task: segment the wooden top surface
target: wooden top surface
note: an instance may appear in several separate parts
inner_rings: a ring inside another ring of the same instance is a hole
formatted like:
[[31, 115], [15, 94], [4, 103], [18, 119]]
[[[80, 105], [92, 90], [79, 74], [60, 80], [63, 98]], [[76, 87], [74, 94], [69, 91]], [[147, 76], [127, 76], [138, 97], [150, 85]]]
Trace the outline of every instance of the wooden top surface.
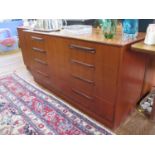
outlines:
[[125, 42], [122, 37], [122, 33], [120, 31], [116, 33], [116, 36], [112, 39], [108, 39], [104, 38], [103, 33], [102, 31], [96, 31], [96, 29], [93, 29], [93, 32], [90, 34], [81, 35], [77, 35], [65, 32], [65, 30], [62, 30], [58, 32], [41, 32], [32, 30], [28, 29], [30, 30], [26, 30], [24, 31], [31, 32], [41, 34], [56, 36], [68, 38], [70, 38], [82, 40], [93, 42], [101, 43], [106, 44], [118, 46], [123, 46], [134, 43], [135, 42], [143, 40], [145, 36], [145, 33], [139, 33], [138, 37], [135, 39], [126, 40]]
[[155, 54], [155, 45], [148, 45], [143, 42], [145, 41], [140, 41], [142, 42], [134, 43], [131, 47], [132, 49], [138, 52], [140, 52], [150, 54]]

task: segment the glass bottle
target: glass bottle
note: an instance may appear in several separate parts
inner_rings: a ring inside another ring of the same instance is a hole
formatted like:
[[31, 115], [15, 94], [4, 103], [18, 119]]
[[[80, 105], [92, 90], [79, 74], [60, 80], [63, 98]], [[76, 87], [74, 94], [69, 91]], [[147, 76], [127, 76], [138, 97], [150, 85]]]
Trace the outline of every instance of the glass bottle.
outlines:
[[133, 39], [137, 37], [138, 33], [138, 19], [124, 19], [122, 20], [123, 34], [123, 38], [126, 39]]
[[115, 36], [117, 27], [117, 19], [100, 19], [100, 25], [101, 25], [104, 36], [106, 39], [111, 39]]

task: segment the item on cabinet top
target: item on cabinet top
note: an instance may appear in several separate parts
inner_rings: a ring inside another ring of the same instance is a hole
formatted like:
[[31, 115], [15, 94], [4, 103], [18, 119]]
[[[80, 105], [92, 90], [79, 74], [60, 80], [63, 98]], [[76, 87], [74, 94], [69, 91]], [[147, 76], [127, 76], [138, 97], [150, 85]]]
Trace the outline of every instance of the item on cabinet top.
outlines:
[[64, 19], [65, 22], [62, 21], [64, 20], [60, 19], [38, 19], [34, 28], [34, 30], [41, 31], [49, 32], [53, 31], [57, 31], [63, 29], [64, 25], [62, 24], [65, 23], [66, 26], [67, 24], [67, 23]]
[[123, 32], [123, 38], [124, 40], [131, 39], [135, 39], [137, 37], [138, 33], [138, 19], [124, 19], [122, 20]]
[[23, 26], [28, 28], [33, 29], [36, 24], [36, 20], [35, 19], [31, 19], [27, 20], [29, 19], [24, 19], [23, 22]]
[[155, 24], [149, 24], [148, 29], [147, 27], [147, 32], [144, 43], [150, 45], [155, 45]]
[[117, 19], [100, 19], [100, 24], [102, 28], [104, 36], [106, 39], [111, 39], [115, 36], [117, 27]]
[[92, 33], [92, 26], [86, 25], [72, 25], [64, 27], [64, 31], [71, 34], [75, 35], [90, 34]]

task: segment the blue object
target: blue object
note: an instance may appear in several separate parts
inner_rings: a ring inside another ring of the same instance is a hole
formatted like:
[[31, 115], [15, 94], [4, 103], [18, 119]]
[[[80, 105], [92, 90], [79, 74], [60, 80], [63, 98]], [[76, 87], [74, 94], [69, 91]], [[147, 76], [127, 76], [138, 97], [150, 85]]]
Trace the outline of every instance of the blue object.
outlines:
[[17, 31], [17, 27], [24, 25], [23, 24], [23, 20], [15, 20], [11, 21], [13, 20], [7, 20], [9, 21], [0, 22], [0, 29], [5, 28], [6, 28], [10, 29], [11, 33], [10, 31], [11, 35], [12, 36], [17, 36], [18, 35]]
[[[4, 40], [6, 38], [11, 37], [9, 36], [10, 32], [10, 29], [5, 30], [7, 29], [0, 29], [0, 40]], [[2, 32], [2, 30], [3, 30], [3, 31]]]
[[17, 49], [18, 47], [18, 37], [16, 36], [11, 36], [11, 32], [10, 29], [6, 28], [7, 29], [0, 29], [0, 52], [5, 52]]
[[138, 19], [123, 19], [122, 22], [123, 30], [123, 34], [128, 37], [131, 38], [135, 38], [138, 34]]
[[23, 21], [21, 20], [7, 20], [9, 21], [0, 22], [0, 52], [5, 52], [17, 49], [18, 47], [18, 38], [17, 27], [21, 26], [23, 25]]

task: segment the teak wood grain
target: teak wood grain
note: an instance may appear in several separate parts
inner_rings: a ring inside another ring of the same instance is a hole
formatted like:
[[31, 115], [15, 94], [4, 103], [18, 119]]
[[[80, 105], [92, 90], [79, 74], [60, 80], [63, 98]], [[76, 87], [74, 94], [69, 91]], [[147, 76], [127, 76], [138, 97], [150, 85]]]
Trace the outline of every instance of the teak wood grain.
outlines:
[[145, 56], [145, 74], [143, 83], [143, 87], [141, 95], [144, 96], [152, 89], [152, 85], [154, 88], [155, 84], [155, 45], [147, 45], [143, 42], [145, 41], [140, 41], [142, 42], [135, 43], [131, 46], [132, 50], [140, 54]]
[[141, 41], [141, 42], [136, 43], [132, 45], [132, 49], [138, 52], [143, 53], [150, 54], [151, 55], [155, 55], [155, 45], [148, 45], [143, 42], [145, 41]]
[[[88, 34], [79, 35], [77, 34], [68, 33], [64, 30], [62, 30], [59, 32], [43, 32], [35, 31], [36, 35], [37, 34], [45, 34], [45, 35], [58, 37], [71, 39], [75, 39], [79, 40], [92, 42], [96, 43], [107, 44], [105, 45], [121, 46], [125, 46], [129, 44], [135, 43], [137, 41], [143, 40], [145, 36], [145, 33], [139, 33], [138, 37], [136, 38], [138, 39], [133, 39], [123, 40], [122, 35], [122, 31], [120, 30], [118, 30], [117, 35], [112, 39], [107, 39], [103, 37], [103, 33], [102, 31], [96, 32], [96, 29], [93, 29], [92, 33]], [[33, 33], [34, 31], [32, 30], [26, 30], [27, 32], [31, 32]]]
[[[131, 51], [130, 47], [132, 43], [144, 39], [141, 33], [139, 38], [133, 41], [119, 42], [115, 39], [121, 36], [117, 36], [113, 41], [105, 40], [101, 35], [93, 34], [93, 38], [86, 39], [86, 36], [77, 37], [64, 35], [60, 33], [46, 34], [48, 33], [40, 33], [32, 31], [23, 31], [19, 28], [20, 39], [22, 39], [22, 35], [24, 41], [21, 41], [21, 44], [27, 43], [27, 46], [21, 45], [23, 56], [26, 61], [24, 61], [25, 65], [30, 67], [30, 69], [35, 80], [39, 83], [67, 101], [74, 106], [95, 119], [111, 128], [117, 128], [120, 124], [129, 114], [133, 110], [140, 99], [143, 86], [146, 58], [145, 56]], [[38, 52], [38, 55], [32, 48], [36, 47], [46, 52]], [[37, 44], [32, 41], [32, 37], [39, 40]], [[40, 60], [34, 63], [34, 59]], [[96, 37], [95, 41], [92, 40]]]

